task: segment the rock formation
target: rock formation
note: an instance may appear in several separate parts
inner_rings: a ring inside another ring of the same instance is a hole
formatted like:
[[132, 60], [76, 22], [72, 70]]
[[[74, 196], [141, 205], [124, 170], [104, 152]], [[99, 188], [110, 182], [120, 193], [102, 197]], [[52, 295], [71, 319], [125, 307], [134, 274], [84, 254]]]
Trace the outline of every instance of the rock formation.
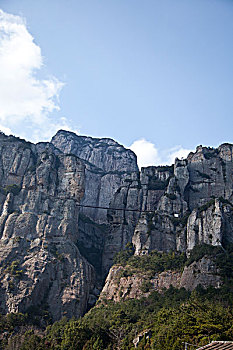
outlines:
[[[61, 130], [51, 140], [52, 144], [61, 151], [66, 154], [74, 154], [85, 162], [85, 180], [86, 178], [85, 194], [82, 200], [83, 205], [98, 207], [109, 207], [109, 204], [114, 194], [120, 186], [122, 181], [127, 175], [133, 172], [138, 172], [137, 160], [135, 155], [131, 150], [127, 150], [112, 139], [105, 138], [99, 139], [77, 135], [73, 133]], [[83, 208], [82, 212], [96, 222], [100, 224], [107, 224], [107, 210], [95, 208]]]
[[[132, 176], [131, 174], [139, 174], [136, 156], [131, 150], [126, 149], [113, 140], [108, 138], [99, 139], [90, 137], [80, 136], [70, 132], [60, 130], [51, 140], [52, 144], [62, 152], [68, 154], [74, 154], [85, 162], [85, 193], [81, 203], [84, 207], [81, 207], [81, 214], [79, 218], [80, 237], [79, 246], [89, 261], [97, 267], [98, 276], [102, 276], [102, 261], [107, 260], [107, 272], [104, 268], [104, 273], [108, 272], [109, 265], [111, 265], [114, 252], [105, 248], [105, 244], [108, 246], [110, 226], [107, 214], [107, 209], [101, 208], [109, 208], [109, 204], [113, 199], [114, 195], [121, 186], [125, 179]], [[124, 244], [119, 244], [117, 251], [123, 248]], [[108, 237], [106, 241], [106, 234]]]
[[[126, 179], [115, 195], [110, 205], [109, 214], [110, 228], [109, 235], [112, 239], [113, 244], [108, 248], [108, 255], [111, 256], [119, 250], [120, 245], [123, 249], [127, 242], [132, 241], [136, 249], [135, 254], [144, 254], [152, 250], [166, 251], [175, 250], [187, 252], [193, 248], [196, 244], [205, 243], [213, 245], [220, 245], [224, 242], [233, 243], [232, 226], [232, 197], [233, 183], [232, 172], [233, 168], [232, 155], [233, 146], [229, 144], [223, 144], [217, 149], [206, 148], [199, 146], [195, 153], [190, 153], [186, 160], [176, 160], [174, 166], [168, 167], [154, 167], [142, 168], [140, 176]], [[114, 210], [110, 208], [118, 207], [128, 209], [137, 209], [141, 214]], [[106, 270], [111, 265], [111, 261], [106, 261]]]
[[[78, 317], [84, 313], [88, 304], [93, 305], [100, 291], [100, 286], [113, 263], [114, 254], [125, 248], [127, 243], [132, 242], [135, 248], [135, 255], [143, 255], [155, 250], [167, 252], [173, 250], [188, 253], [198, 244], [204, 243], [216, 246], [224, 246], [233, 242], [232, 167], [232, 144], [224, 144], [215, 149], [198, 146], [195, 153], [190, 153], [187, 159], [176, 160], [174, 165], [142, 168], [139, 173], [135, 154], [111, 139], [99, 139], [77, 135], [73, 133], [61, 130], [52, 139], [51, 143], [43, 143], [33, 144], [12, 136], [0, 135], [0, 289], [0, 304], [1, 312], [25, 311], [31, 307], [37, 306], [50, 312], [54, 320], [64, 315]], [[204, 272], [193, 278], [192, 270], [185, 269], [182, 274], [163, 274], [154, 277], [151, 282], [153, 286], [167, 285], [184, 286], [191, 290], [199, 283], [205, 286]], [[114, 280], [115, 266], [110, 271], [105, 288], [111, 299]], [[122, 280], [123, 286], [128, 283], [136, 286], [140, 285], [140, 275], [131, 280]], [[197, 270], [210, 269], [211, 263], [204, 259]], [[216, 286], [221, 282], [209, 273], [209, 284]], [[132, 296], [142, 295], [134, 287]]]
[[100, 301], [104, 301], [105, 299], [117, 302], [128, 299], [139, 299], [143, 297], [147, 297], [154, 291], [162, 292], [164, 288], [167, 289], [171, 286], [175, 288], [184, 288], [191, 291], [195, 289], [199, 285], [205, 288], [211, 286], [217, 288], [222, 284], [221, 277], [217, 268], [212, 260], [206, 257], [204, 257], [197, 262], [193, 262], [190, 266], [185, 267], [183, 271], [172, 271], [168, 270], [160, 273], [156, 273], [152, 276], [147, 272], [138, 271], [129, 267], [127, 269], [119, 265], [112, 266], [106, 279], [105, 284], [100, 296]]
[[0, 203], [2, 213], [0, 219], [1, 234], [0, 247], [0, 257], [1, 265], [0, 280], [1, 284], [0, 301], [1, 312], [25, 312], [28, 308], [37, 306], [48, 310], [56, 320], [65, 315], [69, 317], [82, 315], [86, 308], [90, 292], [94, 284], [94, 269], [79, 252], [76, 243], [78, 239], [78, 219], [79, 209], [77, 205], [81, 200], [84, 194], [84, 165], [78, 158], [72, 155], [63, 155], [50, 144], [42, 143], [34, 145], [13, 137], [0, 136], [0, 161], [1, 165], [0, 184], [1, 188]]

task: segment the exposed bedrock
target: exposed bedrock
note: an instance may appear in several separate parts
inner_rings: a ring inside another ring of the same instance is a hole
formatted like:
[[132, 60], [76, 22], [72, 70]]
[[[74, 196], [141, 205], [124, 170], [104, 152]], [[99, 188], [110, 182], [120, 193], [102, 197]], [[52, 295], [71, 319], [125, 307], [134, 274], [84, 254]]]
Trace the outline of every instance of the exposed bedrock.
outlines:
[[[111, 139], [97, 139], [78, 135], [65, 131], [59, 131], [53, 138], [51, 143], [42, 142], [35, 145], [15, 137], [0, 134], [0, 307], [2, 312], [26, 311], [30, 306], [37, 306], [50, 312], [54, 319], [59, 319], [62, 315], [78, 317], [86, 311], [88, 304], [93, 305], [99, 293], [100, 286], [114, 261], [114, 255], [125, 247], [127, 243], [133, 243], [136, 255], [146, 254], [153, 250], [169, 252], [177, 250], [188, 254], [198, 244], [204, 243], [216, 246], [225, 246], [233, 241], [232, 170], [232, 144], [224, 144], [215, 149], [200, 146], [184, 160], [177, 159], [173, 166], [154, 166], [138, 169], [135, 154]], [[178, 286], [194, 286], [198, 283], [204, 284], [204, 279], [196, 273], [192, 280], [189, 273], [184, 271]], [[173, 279], [172, 275], [163, 279], [168, 285]], [[220, 283], [217, 279], [211, 285]]]
[[17, 138], [0, 135], [0, 158], [1, 168], [0, 181], [1, 191], [0, 200], [1, 206], [0, 229], [0, 280], [1, 284], [0, 303], [1, 312], [24, 312], [31, 306], [48, 309], [54, 319], [58, 319], [65, 315], [69, 317], [82, 315], [85, 311], [90, 293], [94, 285], [95, 276], [94, 269], [80, 253], [76, 244], [79, 238], [78, 224], [79, 204], [84, 194], [84, 165], [79, 159], [72, 155], [64, 155], [49, 144], [33, 145]]

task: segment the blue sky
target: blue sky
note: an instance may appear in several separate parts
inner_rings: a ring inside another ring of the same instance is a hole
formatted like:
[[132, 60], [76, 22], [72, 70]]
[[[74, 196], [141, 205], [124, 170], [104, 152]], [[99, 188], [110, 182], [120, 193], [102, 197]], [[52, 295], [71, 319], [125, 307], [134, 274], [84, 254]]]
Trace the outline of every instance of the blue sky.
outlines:
[[175, 155], [182, 156], [199, 144], [216, 146], [223, 142], [232, 142], [233, 110], [233, 1], [227, 0], [82, 0], [42, 0], [38, 1], [24, 0], [0, 0], [0, 7], [3, 11], [0, 20], [0, 49], [0, 124], [3, 130], [8, 131], [34, 141], [48, 139], [61, 127], [76, 131], [81, 134], [99, 137], [111, 137], [128, 147], [132, 146], [138, 155], [141, 163], [145, 165], [171, 162]]

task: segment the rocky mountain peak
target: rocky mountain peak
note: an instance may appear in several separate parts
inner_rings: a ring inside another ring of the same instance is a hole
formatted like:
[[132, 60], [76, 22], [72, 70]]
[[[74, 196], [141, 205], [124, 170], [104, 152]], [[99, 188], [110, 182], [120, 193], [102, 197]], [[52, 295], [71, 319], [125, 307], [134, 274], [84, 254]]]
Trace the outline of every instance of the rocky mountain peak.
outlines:
[[190, 153], [187, 159], [176, 159], [175, 164], [170, 166], [153, 166], [142, 168], [139, 173], [135, 154], [113, 140], [105, 138], [101, 139], [77, 135], [71, 132], [60, 130], [50, 141], [34, 144], [13, 136], [0, 135], [0, 280], [1, 284], [0, 308], [3, 313], [20, 311], [24, 312], [32, 306], [43, 307], [49, 303], [49, 311], [54, 319], [58, 319], [63, 315], [78, 317], [84, 313], [88, 304], [92, 305], [95, 301], [104, 278], [113, 264], [114, 255], [125, 248], [129, 243], [134, 245], [134, 254], [138, 256], [149, 254], [155, 250], [161, 252], [178, 251], [187, 254], [196, 246], [203, 244], [222, 247], [233, 242], [233, 178], [232, 145], [225, 143], [216, 148], [198, 146], [196, 152]]
[[125, 148], [121, 145], [115, 141], [109, 138], [95, 138], [77, 135], [69, 131], [59, 130], [56, 134], [52, 139], [51, 142], [53, 145], [64, 153], [72, 153], [84, 160], [89, 162], [105, 172], [112, 172], [116, 171], [123, 172], [127, 172], [138, 171], [137, 161], [136, 156], [133, 151]]

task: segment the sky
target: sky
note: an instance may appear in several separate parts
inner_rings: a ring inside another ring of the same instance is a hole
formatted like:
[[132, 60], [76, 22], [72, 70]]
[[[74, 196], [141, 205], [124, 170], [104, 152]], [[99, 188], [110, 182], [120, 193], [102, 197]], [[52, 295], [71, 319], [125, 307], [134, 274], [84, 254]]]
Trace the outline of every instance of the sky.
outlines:
[[28, 0], [0, 0], [0, 129], [4, 132], [25, 138], [34, 142], [49, 140], [60, 129], [70, 130], [82, 135], [112, 138], [136, 152], [140, 166], [167, 164], [173, 162], [175, 157], [184, 157], [199, 144], [215, 147], [224, 142], [232, 142], [233, 112], [233, 0], [45, 0], [36, 1]]

